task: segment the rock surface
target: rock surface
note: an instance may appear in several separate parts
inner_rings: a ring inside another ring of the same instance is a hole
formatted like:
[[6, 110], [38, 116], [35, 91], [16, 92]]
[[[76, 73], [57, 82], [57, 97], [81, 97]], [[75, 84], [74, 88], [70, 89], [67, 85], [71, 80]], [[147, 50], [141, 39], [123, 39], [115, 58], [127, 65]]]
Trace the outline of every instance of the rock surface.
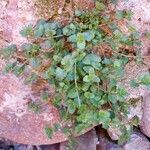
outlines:
[[134, 132], [131, 136], [131, 137], [130, 141], [125, 144], [123, 148], [125, 150], [150, 150], [150, 142], [149, 141], [145, 136], [138, 132]]
[[[119, 2], [116, 8], [118, 9], [116, 10], [129, 10], [133, 12], [133, 15], [131, 21], [129, 21], [129, 24], [136, 28], [139, 33], [140, 33], [141, 37], [142, 45], [141, 49], [142, 55], [150, 56], [149, 50], [150, 48], [150, 40], [144, 36], [146, 32], [150, 31], [149, 30], [150, 24], [150, 1], [146, 0], [133, 0], [127, 1], [119, 0]], [[130, 91], [130, 94], [128, 98], [139, 98], [140, 96], [144, 96], [145, 92], [145, 88], [141, 87], [134, 89], [130, 87], [129, 82], [131, 80], [137, 78], [137, 76], [143, 73], [144, 72], [148, 72], [150, 67], [150, 57], [146, 58], [148, 59], [144, 59], [144, 63], [139, 65], [135, 62], [133, 61], [127, 64], [125, 70], [125, 77], [122, 83], [122, 84], [126, 86], [127, 90]]]
[[94, 0], [73, 0], [74, 3], [77, 9], [83, 9], [84, 10], [89, 9], [89, 10], [93, 8], [95, 4], [94, 5]]
[[[65, 140], [65, 136], [61, 133], [56, 133], [52, 139], [48, 139], [44, 132], [45, 125], [51, 126], [59, 120], [59, 115], [57, 110], [53, 106], [49, 105], [44, 107], [44, 111], [40, 114], [36, 114], [28, 109], [28, 102], [32, 99], [36, 99], [35, 95], [36, 93], [32, 91], [30, 86], [25, 86], [23, 77], [18, 78], [12, 74], [4, 75], [2, 73], [2, 68], [5, 63], [3, 60], [0, 60], [0, 123], [1, 121], [0, 128], [0, 137], [3, 137], [19, 143], [38, 145], [43, 144], [50, 144], [60, 142]], [[26, 39], [21, 37], [19, 33], [22, 27], [26, 24], [33, 24], [37, 21], [40, 16], [36, 16], [35, 7], [35, 1], [29, 0], [1, 0], [0, 5], [0, 38], [0, 48], [10, 43], [15, 43], [19, 45], [26, 41]]]
[[52, 106], [51, 105], [44, 107], [44, 111], [42, 111], [39, 115], [34, 112], [33, 112], [28, 109], [28, 101], [32, 98], [34, 98], [31, 92], [31, 88], [28, 86], [24, 85], [23, 80], [22, 78], [18, 78], [12, 74], [10, 74], [6, 76], [2, 74], [0, 74], [0, 118], [1, 122], [0, 131], [0, 137], [3, 137], [19, 143], [30, 144], [35, 145], [46, 144], [50, 144], [60, 142], [65, 140], [65, 137], [60, 133], [56, 133], [52, 139], [48, 139], [44, 131], [45, 125], [49, 125], [50, 126], [59, 121], [59, 115], [56, 109]]
[[[98, 141], [95, 130], [94, 129], [90, 131], [85, 134], [80, 136], [81, 137], [76, 138], [75, 142], [76, 142], [74, 146], [73, 145], [73, 150], [96, 150], [97, 139]], [[67, 150], [68, 142], [65, 142], [60, 144], [60, 149], [58, 150]]]
[[[99, 143], [99, 148], [96, 150], [150, 150], [150, 143], [148, 139], [141, 133], [137, 130], [138, 131], [134, 131], [131, 136], [131, 138], [128, 142], [123, 145], [119, 145], [110, 141], [110, 139], [105, 136], [102, 138], [100, 138]], [[101, 134], [100, 135], [101, 137]]]
[[142, 120], [140, 126], [141, 131], [146, 135], [149, 137], [150, 137], [150, 89], [149, 92], [145, 93], [144, 97], [143, 98], [143, 115]]
[[[19, 143], [36, 145], [45, 144], [51, 144], [61, 142], [66, 140], [64, 134], [58, 132], [54, 134], [53, 139], [48, 139], [44, 132], [45, 125], [51, 126], [55, 123], [59, 121], [59, 114], [57, 110], [51, 105], [45, 106], [40, 114], [36, 114], [28, 109], [28, 103], [30, 99], [34, 100], [38, 99], [39, 91], [35, 88], [39, 87], [34, 88], [35, 91], [33, 91], [32, 87], [24, 85], [24, 77], [18, 78], [14, 74], [2, 75], [2, 69], [5, 63], [3, 60], [0, 60], [0, 120], [1, 124], [0, 129], [0, 137], [3, 137], [7, 139], [10, 139]], [[72, 11], [73, 7], [78, 5], [80, 1], [75, 1], [75, 4], [71, 1], [66, 3], [64, 0], [48, 0], [44, 1], [34, 0], [1, 0], [0, 5], [0, 48], [5, 46], [11, 43], [17, 44], [18, 48], [23, 43], [28, 40], [24, 38], [19, 33], [23, 26], [31, 24], [35, 24], [37, 20], [43, 17], [46, 19], [52, 18], [60, 19], [64, 20], [63, 16], [68, 17], [68, 18], [72, 15]], [[85, 1], [87, 6], [90, 6], [87, 1]], [[39, 88], [42, 88], [40, 84]]]
[[[5, 76], [0, 72], [0, 120], [1, 124], [0, 131], [0, 136], [16, 141], [20, 143], [31, 144], [50, 144], [60, 142], [65, 140], [64, 135], [60, 133], [56, 133], [52, 139], [47, 138], [44, 132], [44, 128], [46, 124], [50, 125], [50, 126], [59, 120], [59, 115], [56, 109], [50, 105], [45, 110], [45, 111], [38, 115], [28, 110], [27, 104], [29, 99], [34, 97], [31, 91], [31, 87], [25, 86], [23, 82], [23, 78], [18, 78], [11, 74]], [[48, 19], [55, 16], [57, 14], [63, 18], [63, 9], [66, 5], [67, 7], [64, 15], [70, 17], [68, 16], [72, 15], [72, 10], [74, 6], [84, 9], [91, 9], [94, 5], [93, 0], [74, 0], [74, 4], [72, 3], [67, 3], [63, 0], [59, 0], [56, 4], [53, 0], [47, 0], [50, 2], [45, 8], [45, 4], [38, 0], [1, 0], [0, 5], [0, 47], [7, 45], [9, 43], [16, 43], [20, 45], [27, 40], [21, 37], [19, 33], [22, 27], [26, 24], [35, 24], [38, 19], [42, 17]], [[150, 11], [150, 2], [147, 0], [131, 0], [127, 2], [121, 0], [117, 8], [120, 9], [129, 9], [133, 11], [134, 15], [131, 23], [137, 27], [139, 31], [144, 35], [145, 32], [149, 30], [150, 20], [149, 9]], [[145, 90], [141, 87], [134, 90], [129, 87], [129, 80], [136, 78], [138, 74], [149, 70], [150, 62], [150, 58], [144, 61], [146, 65], [137, 66], [134, 62], [129, 63], [126, 67], [126, 72], [127, 80], [125, 79], [124, 83], [130, 92], [130, 98], [142, 96], [145, 94]], [[147, 135], [150, 136], [149, 118], [148, 118], [150, 110], [149, 103], [147, 99], [144, 103], [144, 110], [141, 127], [142, 131]], [[142, 52], [143, 55], [149, 55], [150, 40], [146, 40], [144, 36], [141, 39], [143, 43]], [[4, 65], [4, 61], [0, 61], [0, 69]], [[141, 116], [141, 110], [136, 112]]]
[[133, 16], [131, 22], [130, 20], [130, 24], [137, 28], [137, 29], [140, 33], [142, 36], [141, 41], [142, 39], [142, 48], [141, 50], [143, 55], [150, 55], [150, 40], [144, 36], [145, 33], [149, 31], [150, 23], [150, 1], [148, 0], [128, 0], [130, 1], [119, 0], [119, 5], [118, 3], [117, 9], [121, 10], [128, 9], [126, 10], [131, 10], [133, 12]]
[[[131, 21], [130, 22], [132, 25], [136, 27], [141, 35], [141, 39], [142, 43], [141, 51], [143, 56], [149, 56], [147, 59], [144, 59], [144, 63], [139, 65], [138, 65], [134, 62], [132, 62], [128, 63], [125, 69], [125, 77], [128, 77], [123, 80], [122, 84], [126, 86], [127, 90], [130, 91], [129, 99], [132, 98], [139, 98], [142, 100], [142, 101], [141, 105], [140, 103], [136, 110], [134, 109], [130, 110], [130, 116], [134, 116], [132, 115], [135, 114], [140, 118], [141, 124], [140, 126], [143, 133], [150, 137], [150, 124], [149, 120], [150, 104], [150, 96], [147, 96], [150, 94], [150, 90], [145, 88], [141, 86], [138, 88], [133, 89], [133, 88], [130, 87], [129, 82], [132, 79], [138, 78], [136, 77], [144, 72], [148, 72], [150, 71], [150, 40], [144, 36], [145, 34], [146, 33], [150, 31], [149, 29], [150, 25], [150, 1], [148, 0], [138, 0], [122, 1], [120, 0], [118, 5], [117, 8], [117, 9], [122, 10], [126, 9], [130, 10], [134, 13]], [[143, 97], [143, 101], [141, 97]]]

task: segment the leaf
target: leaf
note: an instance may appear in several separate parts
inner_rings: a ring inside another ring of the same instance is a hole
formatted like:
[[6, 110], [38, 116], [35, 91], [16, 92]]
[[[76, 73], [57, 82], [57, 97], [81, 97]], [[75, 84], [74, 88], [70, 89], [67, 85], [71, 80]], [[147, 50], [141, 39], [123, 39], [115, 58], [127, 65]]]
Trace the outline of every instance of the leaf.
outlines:
[[92, 82], [90, 83], [94, 82], [98, 82], [96, 83], [100, 82], [100, 78], [98, 78], [95, 74], [92, 74], [84, 76], [83, 81], [86, 82]]
[[132, 125], [137, 126], [139, 125], [140, 121], [139, 117], [138, 116], [134, 116], [131, 120]]
[[76, 34], [74, 34], [68, 37], [68, 41], [71, 42], [76, 43], [78, 41], [76, 40], [77, 38]]
[[93, 81], [97, 83], [101, 82], [100, 81], [100, 78], [96, 76], [95, 76]]
[[83, 69], [86, 73], [94, 72], [94, 68], [90, 66], [84, 66]]
[[115, 60], [114, 63], [114, 67], [116, 68], [120, 68], [122, 65], [122, 61], [120, 60]]
[[49, 95], [48, 91], [42, 91], [41, 95], [41, 99], [44, 101], [47, 101], [49, 97]]
[[3, 70], [3, 73], [6, 74], [13, 70], [14, 66], [15, 68], [16, 62], [11, 63], [10, 61], [9, 63], [7, 63]]
[[101, 125], [103, 125], [107, 128], [106, 126], [108, 126], [110, 119], [110, 113], [109, 112], [104, 110], [100, 110], [99, 112], [98, 119], [99, 117], [99, 122], [103, 124]]
[[63, 80], [66, 76], [67, 75], [65, 71], [59, 67], [57, 67], [56, 72], [56, 78], [60, 80]]
[[89, 126], [89, 125], [85, 123], [86, 124], [83, 123], [81, 124], [77, 124], [75, 127], [75, 133], [80, 134], [85, 132], [85, 131]]
[[51, 139], [53, 135], [53, 131], [52, 128], [48, 127], [45, 127], [45, 132], [47, 136], [47, 137]]
[[12, 44], [10, 45], [5, 48], [1, 49], [2, 56], [5, 58], [7, 58], [13, 55], [17, 50], [17, 48], [15, 44]]
[[110, 94], [112, 93], [108, 94], [108, 99], [110, 102], [115, 104], [117, 101], [117, 96], [114, 94]]
[[146, 33], [146, 37], [150, 40], [150, 31]]
[[69, 36], [73, 34], [75, 34], [76, 30], [76, 26], [72, 23], [69, 24], [69, 25], [63, 28], [63, 34], [67, 36]]
[[112, 0], [110, 1], [114, 4], [117, 4], [118, 2], [118, 0]]
[[103, 64], [108, 65], [112, 64], [112, 61], [108, 58], [104, 58], [104, 60], [102, 62]]
[[31, 58], [29, 62], [29, 64], [32, 68], [36, 68], [40, 66], [41, 62], [40, 59], [36, 58]]
[[32, 25], [31, 25], [24, 27], [20, 32], [20, 34], [24, 37], [31, 36], [33, 33], [33, 29]]
[[75, 112], [76, 108], [76, 107], [75, 103], [71, 100], [69, 100], [68, 102], [67, 100], [67, 105], [69, 113], [72, 114]]
[[144, 73], [138, 77], [138, 79], [140, 82], [142, 84], [149, 87], [150, 85], [150, 74], [147, 72]]
[[40, 46], [36, 44], [26, 43], [22, 45], [23, 52], [24, 50], [27, 57], [35, 57], [38, 53], [40, 49]]
[[21, 75], [24, 71], [25, 69], [25, 65], [19, 64], [15, 65], [15, 66], [12, 71], [13, 71], [13, 73], [17, 76]]
[[90, 65], [94, 62], [98, 63], [101, 62], [101, 58], [98, 56], [94, 54], [89, 54], [83, 59], [83, 63], [87, 65]]
[[102, 68], [101, 64], [97, 62], [92, 62], [91, 65], [92, 67], [98, 70], [101, 70]]
[[131, 20], [133, 15], [133, 12], [130, 10], [125, 10], [124, 15], [125, 18], [129, 20]]
[[74, 81], [75, 80], [75, 76], [74, 72], [69, 72], [67, 75], [66, 79], [68, 79], [70, 81]]
[[80, 10], [76, 9], [75, 12], [75, 16], [79, 17], [80, 15], [81, 17], [82, 13]]
[[61, 125], [59, 123], [55, 123], [54, 126], [54, 131], [56, 132], [61, 130]]
[[95, 97], [95, 95], [94, 94], [89, 92], [85, 92], [84, 95], [86, 98], [91, 99]]
[[50, 29], [55, 30], [59, 28], [60, 26], [58, 22], [50, 22], [52, 23], [47, 23], [47, 25], [48, 25]]
[[23, 51], [30, 51], [32, 48], [32, 44], [30, 43], [26, 43], [22, 45], [21, 48]]
[[87, 74], [83, 79], [84, 82], [91, 82], [91, 80], [89, 76]]
[[69, 90], [68, 93], [67, 97], [70, 98], [74, 98], [78, 97], [78, 96], [77, 92], [75, 88], [73, 88]]
[[116, 94], [117, 92], [117, 99], [120, 101], [124, 101], [127, 96], [128, 96], [128, 94], [125, 88], [120, 86], [120, 88], [118, 85], [117, 89]]
[[84, 35], [84, 39], [89, 42], [93, 39], [94, 39], [95, 35], [95, 31], [88, 31], [83, 33]]
[[45, 42], [41, 44], [41, 48], [45, 50], [48, 50], [52, 48], [52, 42], [49, 40], [45, 40], [47, 41], [43, 41]]
[[77, 43], [77, 47], [82, 50], [83, 49], [85, 48], [86, 44], [84, 36], [84, 34], [80, 33], [78, 33], [76, 39]]
[[48, 23], [44, 24], [45, 36], [47, 37], [51, 37], [55, 35], [56, 33], [56, 29], [58, 28], [58, 24], [54, 22], [55, 23]]
[[125, 143], [129, 138], [130, 140], [131, 134], [131, 126], [129, 129], [126, 127], [123, 128], [121, 133], [122, 133], [120, 137], [119, 136], [118, 144], [122, 144]]
[[105, 10], [106, 6], [105, 7], [104, 3], [97, 1], [96, 0], [95, 5], [96, 9], [101, 10], [99, 11]]
[[40, 25], [36, 27], [34, 31], [34, 36], [38, 38], [38, 37], [42, 37], [44, 33], [44, 26], [42, 25]]
[[85, 92], [89, 89], [90, 85], [89, 83], [84, 83], [82, 86], [82, 90]]
[[25, 84], [30, 84], [37, 80], [38, 76], [38, 75], [34, 73], [33, 72], [30, 76], [26, 77], [25, 82], [24, 80]]
[[68, 72], [72, 70], [73, 70], [74, 60], [72, 56], [71, 55], [68, 55], [64, 56], [64, 57], [61, 62], [61, 63], [64, 67], [64, 69]]
[[115, 15], [116, 19], [120, 20], [123, 19], [124, 19], [124, 12], [120, 10], [117, 10]]
[[45, 36], [48, 37], [53, 37], [56, 33], [56, 31], [54, 30], [46, 29], [45, 32]]
[[130, 86], [134, 88], [139, 87], [139, 84], [135, 81], [137, 80], [131, 80], [130, 82]]
[[29, 108], [30, 109], [36, 113], [39, 113], [41, 110], [40, 106], [34, 102], [29, 102], [28, 106]]
[[136, 60], [137, 64], [141, 64], [142, 62], [142, 58], [141, 49], [137, 49], [136, 52]]

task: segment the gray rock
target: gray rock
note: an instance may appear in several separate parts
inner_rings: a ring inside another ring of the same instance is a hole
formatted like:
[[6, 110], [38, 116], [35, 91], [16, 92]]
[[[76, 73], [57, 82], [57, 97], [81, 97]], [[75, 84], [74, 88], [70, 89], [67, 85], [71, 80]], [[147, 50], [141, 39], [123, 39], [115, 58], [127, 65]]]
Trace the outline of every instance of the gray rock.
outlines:
[[[94, 129], [90, 131], [83, 135], [80, 135], [82, 136], [76, 138], [76, 143], [73, 147], [73, 150], [96, 150], [97, 138], [95, 130]], [[68, 142], [64, 142], [60, 144], [60, 150], [68, 150]]]
[[54, 144], [52, 145], [44, 145], [40, 146], [41, 149], [39, 150], [59, 150], [59, 144]]
[[[26, 145], [17, 145], [16, 147], [15, 145], [15, 150], [28, 150]], [[31, 149], [30, 148], [30, 150], [31, 150]], [[33, 149], [32, 148], [32, 150], [33, 150]]]
[[141, 122], [140, 127], [141, 131], [146, 135], [149, 137], [150, 137], [150, 92], [148, 92], [148, 94], [147, 92], [143, 98], [143, 113]]
[[125, 144], [123, 149], [126, 150], [150, 150], [150, 143], [148, 139], [142, 134], [138, 132], [134, 132], [131, 136], [131, 137], [130, 141]]
[[134, 131], [131, 136], [131, 138], [128, 142], [123, 145], [119, 145], [113, 142], [108, 138], [106, 137], [108, 136], [103, 137], [103, 139], [99, 141], [99, 148], [96, 150], [150, 150], [150, 143], [148, 139], [141, 133], [138, 131]]

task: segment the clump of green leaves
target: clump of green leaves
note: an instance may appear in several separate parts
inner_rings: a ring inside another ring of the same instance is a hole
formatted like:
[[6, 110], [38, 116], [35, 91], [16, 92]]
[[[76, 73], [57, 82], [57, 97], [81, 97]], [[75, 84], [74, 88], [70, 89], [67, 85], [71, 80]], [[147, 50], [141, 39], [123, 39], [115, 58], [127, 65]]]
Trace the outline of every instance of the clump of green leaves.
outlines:
[[137, 79], [131, 80], [130, 84], [131, 84], [132, 87], [137, 87], [141, 85], [148, 87], [150, 87], [150, 74], [147, 72], [146, 72], [142, 74], [137, 77]]
[[[128, 61], [127, 52], [123, 50], [126, 47], [133, 49], [138, 41], [135, 29], [129, 36], [123, 33], [116, 22], [117, 19], [130, 19], [131, 12], [123, 11], [116, 12], [115, 16], [117, 16], [115, 20], [111, 18], [110, 14], [106, 14], [102, 12], [107, 9], [106, 4], [96, 0], [96, 8], [90, 11], [82, 11], [76, 10], [74, 18], [70, 24], [63, 26], [55, 21], [47, 22], [43, 20], [40, 20], [35, 27], [29, 25], [20, 32], [24, 36], [32, 39], [31, 42], [23, 44], [22, 49], [19, 54], [15, 47], [9, 47], [3, 50], [3, 56], [10, 56], [4, 72], [13, 72], [17, 75], [27, 74], [27, 70], [29, 72], [25, 81], [31, 84], [38, 81], [39, 78], [42, 78], [55, 87], [56, 92], [52, 102], [55, 107], [57, 107], [62, 118], [62, 122], [65, 123], [64, 127], [61, 129], [65, 132], [69, 132], [69, 136], [73, 134], [74, 135], [81, 134], [89, 128], [102, 123], [103, 128], [108, 129], [112, 126], [117, 127], [122, 132], [121, 141], [126, 140], [129, 136], [129, 128], [133, 125], [130, 121], [126, 121], [127, 119], [129, 105], [126, 101], [126, 97], [128, 96], [128, 92], [123, 86], [119, 84], [124, 74], [124, 67]], [[107, 45], [111, 50], [111, 55], [100, 55], [94, 52], [94, 48], [98, 48], [102, 45]], [[141, 77], [138, 83], [135, 80], [132, 84], [136, 85], [140, 82], [141, 84], [149, 85], [149, 74], [148, 74]], [[42, 92], [41, 97], [42, 101], [48, 101], [49, 94], [46, 90]], [[46, 127], [45, 131], [49, 138], [51, 138], [53, 132], [52, 128]], [[37, 112], [40, 108], [34, 103], [30, 103], [30, 107]], [[45, 69], [42, 69], [47, 61], [51, 61]], [[100, 27], [104, 26], [106, 29]]]
[[48, 138], [52, 138], [53, 132], [52, 128], [50, 127], [45, 127], [45, 132], [48, 137]]

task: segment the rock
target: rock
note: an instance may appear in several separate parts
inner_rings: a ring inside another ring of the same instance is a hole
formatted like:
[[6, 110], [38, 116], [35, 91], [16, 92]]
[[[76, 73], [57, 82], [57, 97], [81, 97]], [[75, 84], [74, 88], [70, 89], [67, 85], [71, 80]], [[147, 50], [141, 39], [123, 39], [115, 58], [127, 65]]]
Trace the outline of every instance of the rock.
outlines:
[[146, 135], [149, 137], [150, 137], [150, 91], [146, 93], [145, 94], [143, 98], [143, 114], [140, 126], [141, 131]]
[[95, 5], [95, 4], [94, 0], [73, 0], [74, 4], [75, 4], [76, 8], [81, 9], [85, 9], [83, 10], [88, 9], [89, 9], [89, 10], [93, 8]]
[[125, 149], [123, 150], [150, 150], [150, 143], [148, 139], [142, 134], [139, 132], [134, 132], [131, 136], [131, 137], [130, 141], [125, 144], [123, 148]]
[[149, 27], [150, 17], [149, 12], [150, 8], [150, 4], [148, 0], [132, 0], [128, 1], [119, 1], [119, 3], [117, 7], [117, 9], [122, 10], [126, 9], [127, 10], [131, 10], [133, 12], [133, 16], [130, 22], [130, 24], [137, 28], [141, 35], [142, 35], [141, 39], [142, 43], [142, 47], [141, 50], [143, 55], [150, 55], [149, 50], [150, 40], [144, 36], [143, 36], [148, 30], [149, 32]]
[[[55, 123], [59, 121], [59, 113], [56, 108], [51, 105], [44, 106], [43, 110], [40, 114], [36, 114], [28, 109], [28, 101], [32, 100], [36, 101], [39, 97], [39, 90], [36, 88], [42, 88], [41, 84], [33, 90], [33, 86], [31, 87], [24, 84], [24, 77], [17, 78], [15, 75], [11, 74], [4, 76], [1, 71], [5, 63], [3, 60], [0, 60], [0, 120], [1, 124], [0, 129], [0, 137], [3, 137], [19, 143], [35, 145], [46, 144], [51, 144], [61, 142], [67, 140], [64, 134], [58, 132], [54, 135], [52, 139], [48, 139], [45, 133], [44, 129], [46, 125], [52, 126]], [[53, 15], [58, 13], [59, 15], [57, 18], [58, 20], [60, 15], [62, 20], [64, 12], [66, 16], [66, 13], [70, 14], [73, 8], [71, 4], [65, 4], [63, 0], [58, 0], [55, 5], [55, 1], [48, 0], [46, 4], [44, 1], [34, 0], [1, 0], [0, 5], [0, 48], [5, 46], [11, 43], [17, 44], [18, 48], [23, 43], [28, 41], [24, 38], [19, 33], [23, 26], [30, 24], [35, 24], [38, 19], [41, 19], [42, 15], [47, 19], [51, 18]], [[55, 6], [58, 10], [54, 11]], [[63, 11], [65, 6], [65, 12]], [[50, 89], [51, 93], [53, 91]], [[41, 12], [45, 11], [45, 13]]]
[[112, 140], [118, 140], [120, 135], [122, 134], [120, 130], [117, 128], [110, 127], [107, 131]]
[[40, 146], [41, 150], [59, 150], [59, 144], [56, 144], [52, 145], [44, 145]]
[[[10, 43], [17, 43], [18, 45], [22, 44], [22, 43], [27, 41], [25, 38], [21, 37], [20, 33], [19, 33], [21, 29], [24, 25], [32, 24], [36, 22], [38, 18], [34, 15], [33, 7], [33, 3], [31, 3], [31, 0], [25, 2], [25, 0], [22, 1], [18, 0], [9, 0], [7, 1], [5, 0], [6, 4], [4, 8], [0, 10], [1, 15], [2, 14], [0, 17], [0, 27], [2, 34], [2, 38]], [[20, 8], [20, 4], [21, 2], [21, 6]], [[0, 4], [1, 6], [1, 2]]]
[[99, 148], [98, 146], [97, 150], [150, 150], [150, 143], [148, 139], [141, 133], [138, 131], [140, 130], [134, 129], [133, 134], [132, 132], [131, 137], [129, 141], [122, 145], [119, 145], [115, 142], [111, 141], [107, 134], [101, 131], [98, 135], [99, 139]]
[[109, 136], [108, 135], [107, 131], [102, 128], [102, 127], [99, 126], [97, 127], [96, 128], [98, 138], [97, 149], [95, 150], [123, 150], [123, 148], [111, 140]]
[[[19, 145], [14, 147], [16, 148], [14, 149], [21, 150], [28, 150], [26, 145]], [[31, 150], [33, 150], [32, 148]]]
[[[33, 92], [31, 87], [24, 84], [24, 77], [17, 78], [15, 75], [11, 74], [4, 76], [1, 71], [5, 63], [3, 60], [0, 60], [0, 120], [1, 124], [0, 129], [0, 137], [3, 137], [19, 143], [28, 144], [38, 145], [43, 144], [51, 144], [61, 142], [66, 140], [65, 135], [59, 132], [54, 135], [52, 139], [48, 139], [44, 132], [45, 125], [51, 126], [55, 123], [59, 121], [59, 114], [56, 108], [51, 105], [44, 106], [44, 110], [40, 114], [36, 114], [28, 109], [28, 104], [29, 100], [34, 99], [34, 101], [38, 99], [38, 92]], [[18, 48], [22, 43], [27, 42], [27, 39], [23, 38], [19, 33], [23, 26], [30, 24], [35, 24], [38, 19], [41, 19], [41, 14], [40, 10], [44, 10], [44, 4], [36, 6], [41, 1], [37, 0], [1, 0], [0, 5], [0, 48], [5, 46], [11, 43], [17, 44]], [[45, 4], [46, 9], [50, 12], [57, 13], [53, 12], [53, 8], [57, 5], [57, 9], [58, 8], [64, 7], [64, 1], [61, 0], [55, 5], [52, 5], [56, 2], [54, 0], [53, 3], [49, 3], [49, 5]], [[63, 12], [59, 12], [60, 17]], [[70, 9], [66, 11], [71, 11]], [[52, 2], [51, 0], [48, 1]]]
[[[90, 131], [83, 135], [80, 135], [82, 136], [76, 138], [76, 143], [74, 147], [73, 145], [73, 149], [76, 150], [96, 150], [97, 139], [98, 141], [95, 130], [94, 129]], [[60, 146], [60, 150], [67, 150], [68, 142], [63, 142], [65, 143], [61, 143]]]
[[135, 105], [131, 105], [129, 108], [129, 111], [128, 118], [130, 121], [133, 117], [137, 116], [135, 117], [138, 117], [139, 120], [139, 124], [141, 122], [143, 111], [143, 98], [141, 97], [137, 98], [133, 99], [135, 98], [129, 99], [130, 101], [131, 99], [134, 104]]
[[[28, 107], [28, 103], [30, 99], [37, 99], [37, 97], [34, 91], [34, 96], [30, 86], [25, 85], [23, 82], [23, 77], [18, 78], [14, 75], [13, 74], [3, 75], [0, 71], [0, 120], [1, 124], [0, 129], [0, 137], [4, 137], [5, 139], [9, 139], [18, 143], [28, 144], [32, 145], [51, 144], [61, 142], [66, 140], [66, 138], [63, 134], [58, 132], [54, 135], [52, 139], [49, 139], [46, 135], [44, 129], [46, 125], [50, 125], [50, 126], [59, 121], [59, 115], [57, 109], [55, 108], [51, 105], [44, 106], [44, 110], [41, 113], [37, 114], [29, 109]], [[4, 65], [4, 61], [0, 60], [0, 68], [1, 70]]]
[[124, 77], [120, 83], [122, 85], [125, 87], [129, 94], [127, 98], [128, 99], [130, 99], [134, 98], [138, 100], [140, 97], [144, 96], [144, 95], [147, 90], [145, 87], [141, 86], [140, 86], [137, 88], [132, 88], [130, 84], [130, 81], [134, 79], [138, 79], [136, 78], [145, 72], [149, 72], [150, 60], [150, 59], [146, 59], [144, 62], [147, 64], [138, 64], [134, 61], [130, 61], [125, 67]]

